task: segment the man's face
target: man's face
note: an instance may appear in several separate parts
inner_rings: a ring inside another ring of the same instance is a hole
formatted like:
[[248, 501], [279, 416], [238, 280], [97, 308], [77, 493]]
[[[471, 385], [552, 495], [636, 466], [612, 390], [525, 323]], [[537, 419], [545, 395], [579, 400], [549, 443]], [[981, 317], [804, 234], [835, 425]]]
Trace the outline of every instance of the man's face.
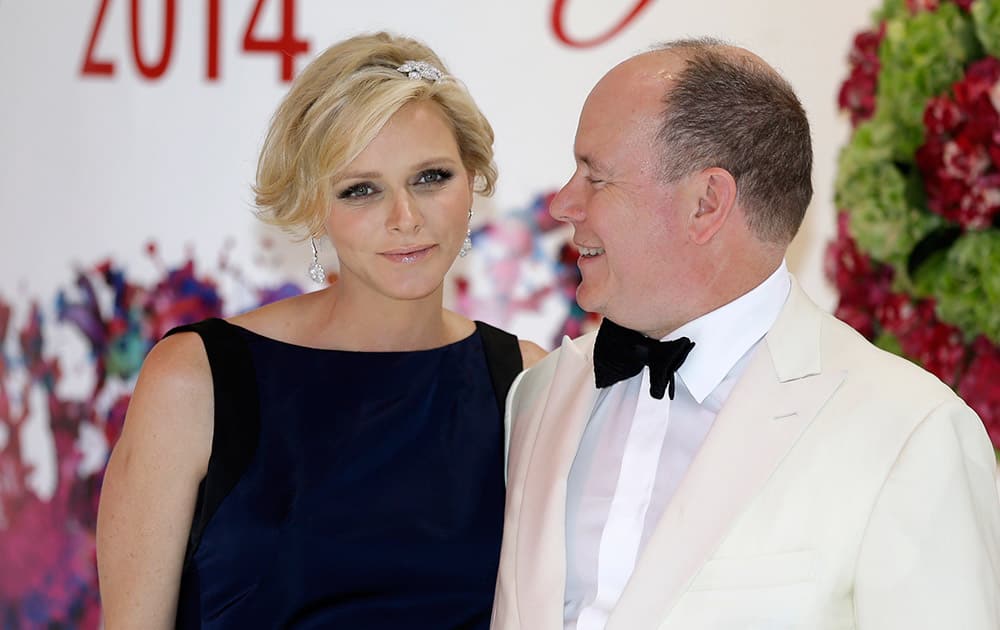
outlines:
[[577, 300], [584, 310], [600, 313], [623, 325], [648, 333], [660, 330], [683, 316], [687, 283], [691, 283], [692, 246], [687, 237], [686, 218], [697, 209], [698, 197], [686, 178], [669, 185], [661, 180], [663, 154], [656, 140], [663, 109], [662, 97], [669, 85], [669, 64], [643, 55], [618, 66], [602, 79], [588, 97], [581, 115], [575, 141], [576, 171], [552, 201], [550, 212], [554, 218], [574, 225], [574, 241], [582, 253], [578, 263], [583, 277], [577, 292]]

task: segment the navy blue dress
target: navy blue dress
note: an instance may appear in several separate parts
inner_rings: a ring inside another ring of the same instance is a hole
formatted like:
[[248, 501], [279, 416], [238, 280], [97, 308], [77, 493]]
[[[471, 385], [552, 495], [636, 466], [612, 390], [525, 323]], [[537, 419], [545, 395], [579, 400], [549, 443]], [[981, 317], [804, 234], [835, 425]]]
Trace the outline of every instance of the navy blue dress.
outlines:
[[504, 502], [502, 402], [521, 361], [515, 337], [478, 322], [475, 335], [440, 348], [408, 352], [358, 352], [315, 349], [279, 342], [217, 319], [171, 331], [195, 331], [203, 337], [212, 370], [215, 395], [215, 432], [208, 472], [201, 486], [181, 584], [177, 628], [488, 629], [501, 541]]

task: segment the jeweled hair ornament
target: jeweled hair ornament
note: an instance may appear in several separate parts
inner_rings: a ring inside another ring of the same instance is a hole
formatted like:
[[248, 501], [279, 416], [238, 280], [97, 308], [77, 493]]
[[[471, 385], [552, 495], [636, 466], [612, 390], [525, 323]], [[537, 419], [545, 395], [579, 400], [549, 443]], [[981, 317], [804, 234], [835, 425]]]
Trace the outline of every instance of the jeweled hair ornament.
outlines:
[[441, 81], [445, 75], [439, 68], [427, 62], [423, 61], [408, 60], [403, 64], [395, 69], [400, 72], [407, 75], [409, 79], [419, 80], [424, 79], [436, 82]]

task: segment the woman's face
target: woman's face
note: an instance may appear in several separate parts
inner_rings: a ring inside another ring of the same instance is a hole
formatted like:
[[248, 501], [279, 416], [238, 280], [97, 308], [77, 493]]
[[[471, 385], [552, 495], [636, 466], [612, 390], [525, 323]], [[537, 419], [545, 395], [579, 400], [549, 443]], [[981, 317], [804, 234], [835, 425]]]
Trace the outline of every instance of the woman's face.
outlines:
[[472, 199], [473, 178], [463, 166], [455, 137], [447, 120], [438, 105], [428, 100], [402, 106], [358, 157], [333, 182], [333, 200], [326, 224], [327, 233], [338, 254], [340, 265], [340, 283], [346, 291], [371, 291], [396, 300], [418, 300], [440, 291], [444, 276], [452, 264], [465, 238]]

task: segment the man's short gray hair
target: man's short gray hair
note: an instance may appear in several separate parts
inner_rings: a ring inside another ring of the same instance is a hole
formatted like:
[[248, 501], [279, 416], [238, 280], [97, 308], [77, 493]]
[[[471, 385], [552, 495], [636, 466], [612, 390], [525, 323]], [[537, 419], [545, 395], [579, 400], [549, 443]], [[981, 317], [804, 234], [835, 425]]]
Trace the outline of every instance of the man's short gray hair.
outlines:
[[722, 168], [731, 173], [737, 183], [738, 199], [746, 210], [749, 227], [764, 242], [789, 243], [799, 229], [812, 195], [812, 152], [809, 126], [804, 110], [790, 85], [774, 69], [716, 38], [678, 40], [658, 45], [653, 51], [675, 51], [687, 62], [683, 70], [676, 76], [664, 97], [663, 119], [658, 136], [664, 155], [664, 175], [667, 181], [675, 181], [688, 174], [712, 167]]

